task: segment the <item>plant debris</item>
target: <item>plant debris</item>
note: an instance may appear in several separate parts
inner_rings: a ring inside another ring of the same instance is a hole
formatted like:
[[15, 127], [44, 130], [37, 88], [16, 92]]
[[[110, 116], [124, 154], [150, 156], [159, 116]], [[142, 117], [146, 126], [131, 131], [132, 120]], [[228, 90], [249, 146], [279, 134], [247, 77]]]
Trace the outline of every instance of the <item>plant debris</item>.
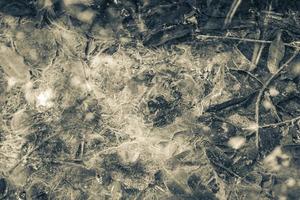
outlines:
[[300, 164], [300, 52], [300, 1], [191, 0], [2, 0], [0, 6], [0, 199], [110, 199], [114, 200], [141, 199], [215, 200], [264, 199], [294, 200], [299, 198], [300, 184], [299, 168]]

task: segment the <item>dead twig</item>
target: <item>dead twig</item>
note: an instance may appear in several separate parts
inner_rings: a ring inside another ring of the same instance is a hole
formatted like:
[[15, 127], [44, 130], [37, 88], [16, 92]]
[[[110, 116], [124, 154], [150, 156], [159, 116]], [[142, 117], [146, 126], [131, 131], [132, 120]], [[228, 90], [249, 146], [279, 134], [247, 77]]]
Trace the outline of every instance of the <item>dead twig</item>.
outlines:
[[287, 120], [277, 123], [268, 124], [260, 126], [258, 127], [261, 128], [276, 127], [289, 124], [292, 124], [299, 120], [300, 120], [300, 116], [299, 116], [297, 117], [296, 117], [292, 119]]
[[273, 80], [279, 75], [282, 70], [290, 64], [297, 55], [299, 51], [298, 48], [291, 57], [275, 72], [266, 82], [260, 90], [256, 101], [255, 108], [255, 119], [257, 127], [256, 134], [256, 147], [259, 148], [259, 136], [260, 124], [259, 126], [260, 105], [264, 92]]
[[78, 160], [52, 160], [54, 161], [49, 161], [54, 164], [67, 165], [75, 167], [81, 167], [86, 168], [86, 166], [82, 163], [76, 161]]
[[[195, 36], [197, 37], [196, 38], [201, 40], [206, 39], [214, 39], [229, 40], [233, 40], [245, 42], [259, 43], [266, 44], [271, 44], [272, 42], [273, 41], [261, 40], [255, 39], [243, 38], [228, 36], [223, 36], [209, 35], [205, 35], [199, 34]], [[300, 46], [296, 44], [298, 44], [298, 42], [293, 42], [289, 43], [284, 43], [285, 46], [298, 49], [300, 48]]]

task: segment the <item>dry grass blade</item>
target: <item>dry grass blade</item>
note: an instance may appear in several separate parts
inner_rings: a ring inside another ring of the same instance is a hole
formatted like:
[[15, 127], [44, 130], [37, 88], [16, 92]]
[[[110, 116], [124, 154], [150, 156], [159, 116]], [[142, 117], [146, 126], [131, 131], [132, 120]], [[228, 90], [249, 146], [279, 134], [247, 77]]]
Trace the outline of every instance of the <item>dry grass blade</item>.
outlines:
[[[265, 46], [265, 44], [255, 43], [254, 46], [254, 48], [251, 61], [252, 63], [253, 64], [251, 69], [250, 70], [250, 71], [254, 70], [257, 66], [257, 64], [258, 64], [262, 54], [262, 52]], [[259, 39], [261, 34], [260, 30], [257, 35], [256, 39]]]
[[232, 19], [234, 16], [238, 8], [242, 1], [243, 0], [234, 0], [228, 13], [227, 14], [224, 24], [225, 27], [229, 24], [231, 23]]

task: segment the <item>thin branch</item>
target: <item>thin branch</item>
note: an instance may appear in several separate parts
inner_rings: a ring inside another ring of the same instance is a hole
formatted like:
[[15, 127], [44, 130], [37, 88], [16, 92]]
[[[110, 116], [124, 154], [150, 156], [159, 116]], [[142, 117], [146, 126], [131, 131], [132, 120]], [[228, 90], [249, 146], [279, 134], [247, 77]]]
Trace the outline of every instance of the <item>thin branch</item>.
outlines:
[[294, 53], [276, 72], [271, 76], [260, 90], [259, 92], [255, 106], [255, 120], [257, 125], [256, 136], [256, 145], [258, 149], [259, 147], [259, 121], [260, 109], [260, 105], [264, 92], [273, 80], [279, 75], [282, 70], [290, 64], [297, 55], [299, 51], [298, 48]]
[[300, 116], [299, 116], [297, 117], [296, 117], [292, 119], [287, 120], [277, 123], [268, 124], [260, 126], [258, 127], [261, 128], [276, 127], [289, 124], [292, 124], [299, 120], [300, 120]]
[[[209, 35], [205, 35], [199, 34], [195, 36], [197, 37], [195, 38], [200, 39], [214, 39], [229, 40], [233, 40], [246, 42], [259, 43], [266, 44], [270, 44], [273, 42], [271, 41], [263, 40], [251, 39], [247, 38], [243, 38], [228, 36], [223, 36]], [[300, 48], [300, 46], [296, 45], [299, 43], [297, 42], [293, 42], [289, 43], [284, 43], [284, 45], [290, 47], [298, 49]]]

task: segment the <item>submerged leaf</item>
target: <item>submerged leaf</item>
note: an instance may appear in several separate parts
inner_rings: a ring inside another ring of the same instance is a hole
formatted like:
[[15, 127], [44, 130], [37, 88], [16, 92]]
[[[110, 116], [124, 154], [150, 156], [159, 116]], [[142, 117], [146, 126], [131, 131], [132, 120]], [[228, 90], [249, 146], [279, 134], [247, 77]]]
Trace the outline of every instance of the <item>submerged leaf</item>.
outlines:
[[178, 169], [173, 171], [170, 171], [164, 168], [165, 182], [165, 184], [171, 193], [176, 195], [180, 194], [184, 194], [190, 192], [190, 189], [187, 182], [188, 177], [188, 173], [182, 169]]
[[285, 53], [285, 47], [284, 43], [281, 38], [282, 32], [280, 31], [278, 31], [276, 37], [272, 42], [269, 48], [269, 51], [267, 65], [269, 70], [273, 75], [278, 70], [279, 66], [279, 64], [283, 58]]
[[[35, 14], [35, 10], [26, 3], [21, 1], [8, 1], [3, 3], [4, 6], [0, 8], [0, 11], [4, 13], [15, 17], [30, 16], [34, 16]], [[2, 3], [1, 1], [0, 5], [1, 7], [1, 3]]]
[[257, 93], [257, 91], [255, 91], [249, 94], [249, 95], [233, 98], [227, 101], [223, 102], [219, 104], [216, 104], [210, 105], [206, 111], [207, 112], [215, 112], [220, 111], [227, 108], [231, 107], [235, 108], [242, 105], [247, 104], [249, 100], [251, 100]]
[[5, 46], [1, 46], [0, 49], [0, 65], [3, 69], [6, 75], [10, 77], [10, 78], [14, 78], [18, 80], [28, 80], [29, 78], [29, 67], [24, 63], [24, 59], [10, 48]]
[[167, 43], [171, 41], [175, 41], [191, 35], [193, 28], [192, 26], [188, 25], [180, 25], [165, 29], [164, 30], [154, 31], [153, 33], [149, 33], [145, 38], [143, 42], [144, 45], [147, 46], [157, 47]]
[[8, 184], [6, 180], [6, 179], [1, 177], [0, 180], [0, 198], [3, 199], [6, 197], [8, 190]]

